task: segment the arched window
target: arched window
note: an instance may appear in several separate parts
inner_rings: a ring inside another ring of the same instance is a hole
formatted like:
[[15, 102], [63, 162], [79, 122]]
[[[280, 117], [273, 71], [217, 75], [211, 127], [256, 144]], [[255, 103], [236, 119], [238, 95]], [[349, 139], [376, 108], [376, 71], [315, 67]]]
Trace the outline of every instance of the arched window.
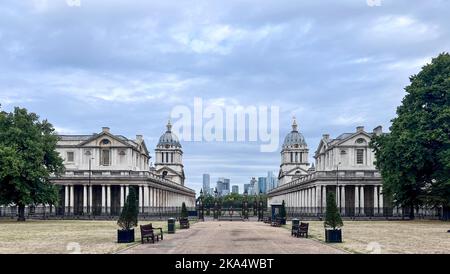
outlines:
[[163, 179], [166, 178], [166, 177], [168, 173], [167, 171], [163, 171], [162, 176]]

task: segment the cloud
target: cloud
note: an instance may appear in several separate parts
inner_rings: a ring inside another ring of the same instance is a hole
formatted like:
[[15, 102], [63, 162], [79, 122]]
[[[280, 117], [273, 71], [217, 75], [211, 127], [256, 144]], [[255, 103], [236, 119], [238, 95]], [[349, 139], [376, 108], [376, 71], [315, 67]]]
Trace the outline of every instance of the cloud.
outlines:
[[[68, 6], [65, 0], [6, 1], [0, 7], [0, 102], [5, 110], [18, 105], [26, 107], [56, 125], [60, 131], [90, 134], [107, 125], [116, 133], [131, 137], [138, 133], [144, 134], [149, 148], [154, 148], [174, 105], [191, 106], [195, 97], [202, 98], [205, 106], [280, 106], [280, 140], [291, 130], [291, 118], [295, 114], [311, 151], [315, 149], [322, 134], [329, 133], [333, 136], [354, 131], [354, 127], [361, 124], [369, 128], [382, 124], [387, 129], [412, 74], [416, 73], [437, 54], [450, 48], [450, 18], [447, 13], [450, 7], [449, 1], [412, 2], [405, 0], [383, 2], [380, 7], [370, 7], [363, 1], [330, 1], [322, 2], [289, 0], [278, 2], [262, 0], [256, 4], [251, 1], [135, 1], [83, 1], [76, 8]], [[279, 153], [260, 154], [258, 144], [195, 143], [184, 143], [187, 181], [195, 186], [203, 172], [231, 177], [232, 182], [265, 175], [264, 169], [276, 170], [279, 166]]]

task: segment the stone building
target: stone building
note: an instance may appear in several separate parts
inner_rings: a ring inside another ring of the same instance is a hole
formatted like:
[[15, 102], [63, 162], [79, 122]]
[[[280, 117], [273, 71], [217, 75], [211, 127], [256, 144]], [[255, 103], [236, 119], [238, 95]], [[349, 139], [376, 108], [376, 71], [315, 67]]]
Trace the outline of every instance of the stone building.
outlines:
[[375, 158], [374, 153], [368, 146], [373, 135], [382, 134], [381, 125], [370, 132], [365, 131], [363, 126], [357, 127], [355, 132], [342, 134], [332, 140], [328, 134], [324, 134], [314, 154], [315, 164], [308, 165], [308, 149], [303, 136], [298, 130], [296, 121], [294, 119], [292, 132], [285, 139], [282, 150], [282, 162], [279, 175], [279, 186], [268, 193], [269, 204], [279, 204], [284, 200], [287, 207], [294, 207], [302, 213], [314, 215], [324, 213], [326, 205], [326, 193], [331, 191], [336, 193], [337, 204], [342, 214], [346, 216], [371, 216], [382, 215], [387, 202], [383, 196], [381, 175], [374, 165]]
[[189, 207], [195, 206], [195, 191], [184, 186], [184, 174], [182, 160], [182, 148], [177, 138], [171, 131], [170, 121], [167, 130], [161, 137], [155, 151], [156, 157], [155, 167], [150, 167], [150, 155], [142, 135], [136, 135], [136, 139], [129, 139], [123, 136], [112, 134], [109, 128], [104, 127], [101, 132], [90, 135], [61, 135], [57, 146], [57, 150], [63, 159], [66, 170], [62, 175], [51, 179], [53, 183], [60, 186], [61, 203], [58, 209], [58, 214], [71, 215], [119, 215], [131, 187], [135, 188], [139, 202], [139, 209], [141, 214], [148, 214], [159, 208], [180, 207], [183, 201]]

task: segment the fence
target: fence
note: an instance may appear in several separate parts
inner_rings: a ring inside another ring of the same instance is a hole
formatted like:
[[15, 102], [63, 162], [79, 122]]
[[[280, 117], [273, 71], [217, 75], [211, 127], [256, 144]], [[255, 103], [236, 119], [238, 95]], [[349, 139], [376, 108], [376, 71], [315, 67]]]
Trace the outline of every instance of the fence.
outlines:
[[[121, 208], [102, 209], [94, 208], [90, 213], [86, 210], [80, 209], [76, 209], [69, 207], [64, 208], [52, 206], [41, 206], [29, 206], [25, 207], [25, 214], [26, 218], [44, 219], [51, 218], [68, 218], [81, 219], [96, 218], [98, 219], [107, 218], [115, 219], [119, 217]], [[141, 207], [139, 210], [139, 218], [151, 218], [164, 219], [172, 217], [177, 219], [181, 214], [181, 207]], [[17, 218], [18, 214], [18, 206], [0, 206], [0, 217]], [[190, 217], [197, 216], [197, 212], [195, 207], [187, 207], [188, 213]]]
[[[410, 217], [411, 209], [410, 208], [388, 207], [365, 207], [363, 208], [348, 207], [339, 209], [342, 217], [357, 218], [398, 218], [407, 219]], [[286, 212], [287, 218], [297, 218], [312, 217], [323, 218], [325, 215], [325, 208], [319, 207], [286, 207]], [[442, 208], [421, 208], [414, 211], [415, 218], [422, 219], [441, 219], [445, 220], [445, 213]]]

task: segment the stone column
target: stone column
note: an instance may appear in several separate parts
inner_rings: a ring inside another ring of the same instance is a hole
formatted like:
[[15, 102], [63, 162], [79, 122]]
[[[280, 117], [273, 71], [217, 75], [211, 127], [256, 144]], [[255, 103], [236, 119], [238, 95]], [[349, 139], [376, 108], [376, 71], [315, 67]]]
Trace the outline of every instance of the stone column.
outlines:
[[124, 189], [125, 187], [125, 198], [124, 196], [125, 200], [128, 198], [129, 192], [129, 188], [130, 186], [129, 185], [125, 185]]
[[316, 211], [317, 213], [321, 213], [321, 186], [316, 186]]
[[344, 215], [346, 214], [345, 201], [345, 185], [342, 185], [341, 188], [341, 214]]
[[325, 213], [326, 209], [326, 185], [322, 186], [322, 213]]
[[73, 215], [74, 211], [74, 185], [70, 185], [70, 211]]
[[379, 211], [378, 193], [378, 186], [374, 185], [374, 186], [373, 190], [374, 188], [373, 194], [374, 192], [374, 209], [373, 211], [374, 215], [378, 215]]
[[148, 186], [144, 186], [144, 213], [147, 213], [148, 212], [149, 204], [149, 188]]
[[89, 191], [89, 206], [88, 210], [90, 214], [92, 214], [93, 204], [93, 198], [92, 191], [93, 187], [92, 185], [88, 187]]
[[102, 215], [106, 213], [106, 189], [105, 185], [102, 185], [102, 209], [101, 213]]
[[360, 197], [359, 192], [359, 187], [357, 184], [355, 187], [355, 215], [358, 216], [360, 212], [359, 197]]
[[85, 215], [88, 211], [87, 210], [87, 203], [88, 205], [87, 196], [88, 196], [87, 193], [88, 189], [87, 191], [87, 187], [85, 184], [83, 187], [83, 212]]
[[122, 185], [120, 185], [120, 209], [122, 209], [124, 205], [124, 193], [125, 195], [124, 186]]
[[106, 186], [107, 194], [107, 200], [106, 209], [106, 213], [109, 214], [111, 213], [111, 204], [112, 206], [111, 199], [111, 186], [109, 185]]
[[70, 213], [69, 195], [70, 189], [68, 185], [67, 185], [65, 186], [64, 187], [65, 196], [64, 207], [64, 215], [68, 214], [69, 213]]
[[361, 186], [360, 189], [360, 193], [361, 199], [360, 197], [361, 213], [363, 215], [365, 215], [365, 208], [364, 210], [365, 205], [364, 200], [365, 202], [364, 190], [364, 186]]
[[384, 208], [383, 191], [383, 187], [381, 186], [379, 186], [379, 211], [380, 215], [383, 215], [384, 213]]

